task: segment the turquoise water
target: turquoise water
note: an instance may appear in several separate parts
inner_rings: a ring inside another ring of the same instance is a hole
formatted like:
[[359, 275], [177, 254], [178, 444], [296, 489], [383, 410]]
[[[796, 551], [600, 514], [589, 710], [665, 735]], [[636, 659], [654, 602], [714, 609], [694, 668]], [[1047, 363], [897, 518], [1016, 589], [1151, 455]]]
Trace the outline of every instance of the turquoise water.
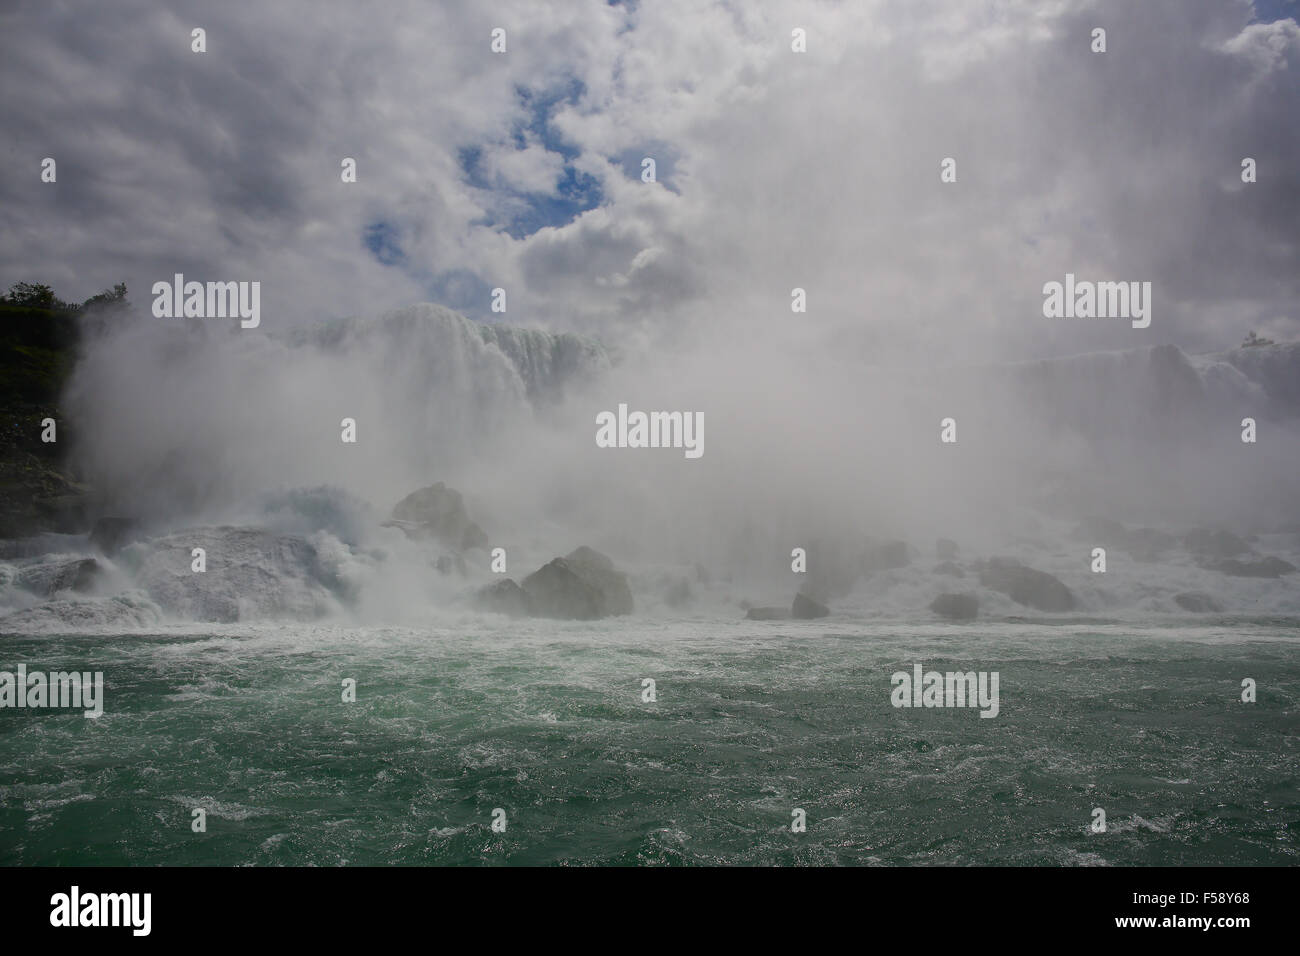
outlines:
[[[609, 624], [511, 623], [474, 618], [422, 630], [263, 625], [193, 626], [148, 635], [0, 636], [0, 669], [104, 671], [105, 716], [89, 721], [77, 711], [0, 710], [0, 862], [25, 865], [660, 864], [1295, 864], [1300, 858], [1300, 628], [1294, 620], [1154, 625], [981, 623], [977, 626], [689, 621]], [[987, 670], [1000, 674], [1000, 715], [982, 720], [974, 709], [894, 709], [889, 675], [919, 662], [928, 670]], [[1240, 684], [1248, 676], [1258, 684], [1258, 703], [1242, 704]], [[190, 830], [194, 807], [207, 809], [207, 833]], [[1089, 832], [1095, 806], [1106, 810], [1107, 832]], [[357, 680], [357, 703], [341, 701], [343, 678]], [[657, 702], [641, 702], [642, 678], [656, 680]], [[792, 833], [791, 811], [806, 810], [807, 833]], [[506, 832], [491, 830], [494, 807], [506, 810]]]

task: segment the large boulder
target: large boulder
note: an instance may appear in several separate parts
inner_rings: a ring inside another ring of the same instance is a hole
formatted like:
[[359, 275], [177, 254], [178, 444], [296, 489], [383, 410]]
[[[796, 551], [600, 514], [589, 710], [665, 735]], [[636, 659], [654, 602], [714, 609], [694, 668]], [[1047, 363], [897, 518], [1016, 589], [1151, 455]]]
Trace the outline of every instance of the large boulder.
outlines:
[[944, 538], [939, 538], [936, 542], [936, 557], [940, 562], [955, 561], [957, 557], [959, 548], [956, 542], [950, 539]]
[[617, 570], [608, 557], [584, 545], [563, 558], [556, 558], [522, 581], [533, 615], [553, 618], [587, 620], [633, 613], [633, 600], [626, 576]]
[[1178, 541], [1174, 536], [1156, 529], [1143, 527], [1128, 531], [1122, 547], [1136, 562], [1151, 563], [1158, 561], [1163, 554], [1177, 545]]
[[1156, 529], [1145, 527], [1127, 529], [1117, 520], [1100, 516], [1089, 516], [1083, 520], [1075, 530], [1075, 536], [1086, 541], [1091, 546], [1098, 546], [1111, 550], [1119, 550], [1127, 553], [1136, 561], [1150, 563], [1158, 560], [1162, 554], [1178, 544], [1178, 539], [1174, 536]]
[[417, 490], [400, 501], [393, 509], [391, 525], [399, 527], [410, 537], [417, 539], [433, 539], [446, 546], [459, 551], [488, 547], [488, 538], [482, 528], [468, 517], [460, 492], [441, 483]]
[[1229, 559], [1249, 551], [1249, 545], [1237, 535], [1221, 530], [1196, 529], [1184, 536], [1183, 545], [1186, 550], [1200, 557], [1210, 559]]
[[931, 611], [945, 618], [953, 620], [974, 620], [978, 614], [978, 599], [974, 594], [951, 593], [939, 594], [929, 606]]
[[1014, 558], [990, 558], [979, 571], [979, 580], [983, 586], [1005, 594], [1018, 603], [1046, 612], [1061, 612], [1073, 610], [1076, 605], [1075, 597], [1062, 582], [1051, 574], [1027, 567]]
[[767, 606], [768, 607], [752, 607], [747, 610], [746, 617], [747, 620], [765, 621], [770, 620], [788, 620], [791, 616], [791, 612], [788, 608]]
[[808, 620], [828, 616], [830, 612], [828, 607], [800, 591], [793, 600], [790, 615], [793, 619]]
[[531, 612], [531, 605], [528, 594], [513, 579], [507, 578], [486, 586], [478, 591], [475, 597], [475, 605], [483, 610], [506, 614], [513, 617], [528, 616]]
[[[354, 585], [339, 576], [337, 563], [305, 538], [243, 527], [195, 527], [123, 548], [117, 562], [128, 567], [141, 590], [166, 614], [191, 621], [230, 622], [274, 618], [304, 621], [337, 614], [343, 603], [355, 597]], [[193, 571], [193, 548], [205, 550], [205, 572]]]
[[21, 567], [14, 575], [13, 584], [34, 594], [46, 597], [68, 590], [83, 592], [90, 591], [103, 570], [94, 558], [78, 559], [37, 563]]
[[907, 543], [899, 540], [870, 541], [862, 557], [861, 570], [863, 574], [870, 575], [883, 571], [907, 567], [912, 559]]
[[1208, 568], [1230, 576], [1242, 577], [1275, 578], [1296, 572], [1297, 568], [1289, 562], [1272, 556], [1253, 561], [1245, 561], [1229, 559], [1207, 564]]
[[1175, 595], [1173, 599], [1181, 608], [1193, 613], [1216, 613], [1222, 610], [1221, 606], [1209, 596], [1199, 592], [1183, 592]]

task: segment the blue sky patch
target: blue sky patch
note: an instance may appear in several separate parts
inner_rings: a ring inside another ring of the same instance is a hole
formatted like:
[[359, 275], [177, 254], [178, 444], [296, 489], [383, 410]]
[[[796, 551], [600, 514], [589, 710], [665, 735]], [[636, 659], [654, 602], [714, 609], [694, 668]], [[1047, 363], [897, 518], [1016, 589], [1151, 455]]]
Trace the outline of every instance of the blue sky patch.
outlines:
[[482, 146], [469, 146], [458, 150], [458, 162], [470, 186], [492, 193], [503, 201], [486, 204], [497, 207], [481, 224], [506, 231], [512, 238], [521, 239], [546, 227], [560, 227], [571, 222], [584, 212], [600, 205], [604, 194], [596, 177], [575, 168], [573, 162], [579, 155], [578, 148], [564, 139], [552, 121], [555, 113], [564, 106], [575, 105], [586, 91], [585, 85], [575, 77], [543, 90], [516, 87], [516, 96], [525, 115], [511, 126], [510, 143], [520, 151], [533, 142], [563, 158], [562, 173], [554, 191], [548, 194], [524, 192], [491, 180], [484, 168]]
[[395, 266], [403, 264], [407, 257], [400, 243], [400, 232], [393, 224], [383, 221], [379, 221], [367, 226], [363, 238], [363, 243], [377, 261], [386, 266]]

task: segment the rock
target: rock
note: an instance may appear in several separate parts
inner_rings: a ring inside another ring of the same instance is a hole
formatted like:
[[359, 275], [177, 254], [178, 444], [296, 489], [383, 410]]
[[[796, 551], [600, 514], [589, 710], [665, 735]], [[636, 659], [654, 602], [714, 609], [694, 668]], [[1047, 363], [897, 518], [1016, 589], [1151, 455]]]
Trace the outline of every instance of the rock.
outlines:
[[609, 615], [624, 615], [633, 613], [633, 599], [626, 575], [618, 571], [610, 558], [586, 546], [580, 546], [564, 558], [578, 574], [601, 591], [603, 603]]
[[[338, 566], [313, 543], [297, 535], [284, 535], [253, 528], [221, 526], [189, 528], [124, 549], [118, 562], [130, 565], [135, 582], [165, 614], [193, 621], [230, 622], [273, 618], [303, 621], [334, 615], [356, 595], [352, 586], [338, 575]], [[192, 548], [202, 547], [206, 554], [206, 572], [192, 572]]]
[[1276, 578], [1296, 572], [1297, 568], [1289, 562], [1275, 557], [1269, 556], [1256, 561], [1244, 561], [1229, 559], [1204, 565], [1208, 568], [1230, 576], [1262, 578]]
[[462, 496], [459, 492], [440, 482], [414, 492], [395, 505], [392, 515], [392, 525], [400, 528], [409, 536], [417, 539], [432, 538], [449, 547], [459, 551], [488, 547], [488, 538], [479, 525], [470, 519], [464, 507]]
[[1249, 546], [1241, 537], [1226, 531], [1218, 530], [1197, 529], [1184, 536], [1183, 545], [1186, 550], [1200, 557], [1218, 559], [1228, 559], [1249, 551]]
[[507, 578], [481, 588], [475, 596], [475, 605], [482, 610], [506, 614], [513, 617], [528, 616], [531, 612], [531, 606], [528, 594], [513, 579]]
[[562, 558], [556, 558], [523, 580], [522, 587], [528, 596], [531, 613], [537, 616], [565, 619], [589, 620], [633, 613], [633, 600], [625, 575], [617, 571], [609, 558], [585, 546]]
[[746, 614], [746, 619], [759, 621], [774, 620], [788, 620], [791, 616], [791, 610], [781, 607], [750, 607]]
[[524, 579], [523, 586], [529, 600], [530, 612], [537, 616], [563, 619], [592, 620], [602, 617], [600, 593], [580, 577], [563, 558], [556, 558]]
[[1073, 594], [1060, 580], [1050, 574], [1030, 568], [1011, 558], [990, 558], [979, 572], [980, 583], [984, 586], [1007, 595], [1016, 602], [1042, 611], [1059, 612], [1072, 610], [1076, 605]]
[[869, 575], [882, 571], [907, 567], [911, 560], [907, 544], [899, 540], [889, 540], [870, 544], [862, 559], [862, 572]]
[[936, 542], [936, 558], [941, 562], [948, 562], [953, 561], [957, 558], [958, 552], [958, 546], [956, 542], [945, 538], [939, 538]]
[[1222, 611], [1221, 606], [1207, 595], [1197, 592], [1188, 592], [1175, 595], [1173, 599], [1184, 610], [1195, 613], [1214, 613]]
[[[89, 489], [75, 481], [64, 471], [55, 450], [66, 446], [62, 443], [38, 446], [42, 453], [35, 454], [23, 449], [27, 439], [16, 441], [17, 435], [35, 434], [40, 421], [51, 411], [43, 401], [41, 408], [19, 410], [0, 399], [0, 407], [4, 408], [5, 433], [0, 443], [0, 538], [19, 538], [44, 532], [83, 533], [86, 527], [85, 512], [89, 499]], [[8, 360], [16, 360], [25, 368], [32, 360], [25, 350], [0, 348], [0, 366]], [[4, 392], [5, 376], [0, 374], [0, 392]]]
[[929, 606], [931, 611], [943, 617], [954, 620], [971, 620], [976, 618], [978, 614], [978, 599], [974, 594], [946, 593], [939, 595]]
[[800, 591], [794, 598], [790, 612], [790, 617], [801, 620], [809, 620], [828, 616], [830, 612], [828, 607], [805, 594]]
[[1074, 531], [1075, 536], [1088, 542], [1090, 546], [1099, 546], [1107, 549], [1124, 551], [1137, 561], [1149, 563], [1158, 560], [1160, 555], [1178, 544], [1178, 539], [1172, 535], [1150, 528], [1126, 529], [1123, 524], [1113, 519], [1099, 516], [1091, 516], [1084, 519]]
[[958, 565], [951, 561], [946, 561], [936, 565], [933, 569], [933, 573], [957, 577], [965, 577], [965, 571]]
[[90, 591], [103, 571], [95, 559], [87, 558], [34, 564], [23, 567], [16, 572], [13, 581], [15, 585], [32, 593], [47, 597], [66, 590], [82, 592]]
[[1178, 541], [1174, 536], [1151, 528], [1143, 527], [1129, 531], [1125, 536], [1121, 547], [1136, 561], [1150, 563], [1157, 561], [1163, 553], [1175, 547]]
[[90, 544], [96, 547], [107, 557], [114, 557], [124, 546], [142, 538], [140, 531], [140, 524], [136, 519], [125, 517], [101, 517], [95, 523], [89, 537]]

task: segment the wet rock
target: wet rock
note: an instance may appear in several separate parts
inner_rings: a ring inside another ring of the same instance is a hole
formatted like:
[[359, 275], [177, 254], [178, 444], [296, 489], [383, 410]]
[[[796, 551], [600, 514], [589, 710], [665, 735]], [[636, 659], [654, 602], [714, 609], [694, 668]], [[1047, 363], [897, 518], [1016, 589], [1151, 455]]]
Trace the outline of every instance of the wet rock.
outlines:
[[974, 594], [944, 593], [935, 598], [929, 606], [931, 611], [943, 617], [953, 620], [972, 620], [978, 616], [978, 599]]
[[1296, 572], [1297, 568], [1289, 562], [1270, 556], [1254, 561], [1245, 561], [1229, 559], [1207, 564], [1208, 568], [1230, 576], [1262, 578], [1276, 578]]
[[1072, 593], [1061, 581], [1051, 574], [1030, 568], [1013, 558], [990, 558], [981, 569], [978, 577], [982, 585], [1005, 594], [1018, 603], [1046, 612], [1061, 612], [1073, 610], [1077, 603]]
[[564, 558], [556, 558], [523, 580], [522, 587], [527, 594], [532, 615], [564, 619], [588, 620], [633, 613], [633, 600], [626, 576], [617, 570], [609, 558], [584, 545]]
[[531, 604], [527, 592], [512, 579], [506, 578], [486, 586], [479, 590], [475, 596], [475, 604], [479, 609], [508, 615], [514, 617], [528, 616], [531, 612]]
[[869, 575], [882, 571], [907, 567], [912, 559], [906, 542], [899, 540], [887, 540], [872, 543], [867, 549], [862, 560], [862, 572]]
[[1216, 613], [1222, 611], [1221, 606], [1207, 595], [1197, 592], [1186, 592], [1175, 595], [1173, 599], [1181, 608], [1193, 613]]
[[828, 616], [830, 612], [828, 607], [800, 591], [794, 598], [790, 612], [790, 616], [795, 619], [806, 620]]
[[944, 538], [939, 538], [936, 542], [936, 558], [941, 562], [948, 562], [953, 561], [957, 558], [958, 552], [958, 546], [956, 542], [950, 539]]
[[434, 539], [446, 546], [459, 551], [487, 547], [489, 539], [481, 527], [469, 518], [459, 492], [440, 482], [411, 493], [394, 507], [390, 526], [397, 526], [410, 537], [417, 539]]
[[752, 607], [747, 610], [746, 617], [747, 620], [765, 621], [770, 620], [788, 620], [791, 616], [791, 610], [783, 607], [769, 607]]
[[1249, 545], [1237, 535], [1221, 530], [1196, 529], [1185, 536], [1182, 544], [1186, 550], [1200, 557], [1216, 559], [1229, 559], [1249, 551]]
[[946, 561], [936, 565], [933, 569], [933, 573], [956, 577], [965, 577], [965, 571], [958, 565], [951, 561]]
[[24, 567], [16, 572], [13, 583], [24, 590], [46, 597], [68, 590], [83, 592], [90, 591], [103, 572], [96, 559], [87, 558], [67, 561], [45, 562]]

